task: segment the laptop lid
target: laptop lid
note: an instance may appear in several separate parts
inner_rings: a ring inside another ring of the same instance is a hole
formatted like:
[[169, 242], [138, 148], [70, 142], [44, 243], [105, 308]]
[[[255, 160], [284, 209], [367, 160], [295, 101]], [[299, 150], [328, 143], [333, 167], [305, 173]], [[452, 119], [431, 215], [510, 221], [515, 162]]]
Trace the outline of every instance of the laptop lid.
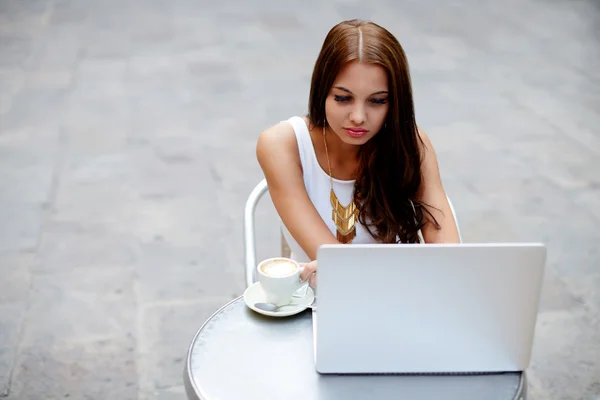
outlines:
[[547, 250], [543, 244], [382, 244], [324, 245], [318, 250], [317, 311], [314, 316], [318, 321], [315, 337], [316, 370], [321, 373], [451, 373], [521, 371], [529, 366]]

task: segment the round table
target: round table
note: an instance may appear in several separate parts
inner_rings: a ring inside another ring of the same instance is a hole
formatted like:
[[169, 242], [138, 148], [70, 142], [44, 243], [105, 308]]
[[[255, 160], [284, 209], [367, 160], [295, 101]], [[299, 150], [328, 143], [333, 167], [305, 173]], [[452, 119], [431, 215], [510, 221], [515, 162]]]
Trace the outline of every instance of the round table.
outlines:
[[243, 298], [239, 297], [224, 306], [212, 315], [197, 332], [190, 345], [184, 371], [184, 382], [188, 398], [192, 400], [269, 399], [321, 399], [417, 399], [521, 400], [526, 398], [526, 382], [525, 373], [510, 373], [471, 375], [321, 375], [315, 371], [311, 311], [307, 310], [294, 316], [283, 318], [266, 317], [251, 310], [244, 303]]

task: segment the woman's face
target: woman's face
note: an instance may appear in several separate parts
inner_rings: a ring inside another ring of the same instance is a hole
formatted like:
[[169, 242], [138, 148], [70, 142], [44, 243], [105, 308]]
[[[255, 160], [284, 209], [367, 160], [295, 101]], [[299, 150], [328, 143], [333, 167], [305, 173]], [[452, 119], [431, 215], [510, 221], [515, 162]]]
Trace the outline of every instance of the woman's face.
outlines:
[[342, 69], [334, 82], [325, 102], [325, 111], [328, 124], [335, 134], [345, 143], [353, 145], [362, 145], [372, 138], [383, 126], [388, 110], [388, 80], [385, 70], [379, 65], [355, 62], [350, 62]]

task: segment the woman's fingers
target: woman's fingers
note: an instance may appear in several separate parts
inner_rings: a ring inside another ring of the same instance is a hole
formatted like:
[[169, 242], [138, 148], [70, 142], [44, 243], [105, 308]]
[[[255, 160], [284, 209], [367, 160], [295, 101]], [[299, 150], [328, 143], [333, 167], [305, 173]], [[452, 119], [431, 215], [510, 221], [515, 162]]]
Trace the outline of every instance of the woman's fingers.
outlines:
[[309, 263], [302, 263], [300, 264], [303, 269], [300, 276], [303, 281], [309, 280], [310, 285], [314, 287], [316, 284], [316, 278], [317, 262], [316, 260]]

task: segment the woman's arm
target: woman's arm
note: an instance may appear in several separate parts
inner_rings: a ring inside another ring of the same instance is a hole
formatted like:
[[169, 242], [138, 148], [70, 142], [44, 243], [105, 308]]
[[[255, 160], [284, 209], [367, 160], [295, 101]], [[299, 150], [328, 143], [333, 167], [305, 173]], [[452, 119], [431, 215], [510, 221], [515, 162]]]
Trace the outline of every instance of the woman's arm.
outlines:
[[[435, 218], [439, 225], [439, 229], [437, 229], [432, 221], [426, 224], [422, 229], [423, 236], [426, 243], [459, 243], [460, 240], [457, 226], [444, 189], [442, 183], [436, 153], [430, 141], [425, 132], [418, 130], [423, 143], [422, 149], [423, 161], [421, 166], [422, 172], [422, 181], [418, 196], [419, 200], [429, 206], [428, 209]], [[431, 218], [425, 213], [426, 217]]]
[[281, 219], [291, 234], [311, 260], [315, 260], [318, 247], [323, 244], [334, 244], [338, 242], [326, 225], [312, 203], [305, 189], [298, 147], [293, 129], [290, 124], [282, 122], [262, 132], [259, 136], [256, 148], [257, 159], [263, 171], [273, 203]]

